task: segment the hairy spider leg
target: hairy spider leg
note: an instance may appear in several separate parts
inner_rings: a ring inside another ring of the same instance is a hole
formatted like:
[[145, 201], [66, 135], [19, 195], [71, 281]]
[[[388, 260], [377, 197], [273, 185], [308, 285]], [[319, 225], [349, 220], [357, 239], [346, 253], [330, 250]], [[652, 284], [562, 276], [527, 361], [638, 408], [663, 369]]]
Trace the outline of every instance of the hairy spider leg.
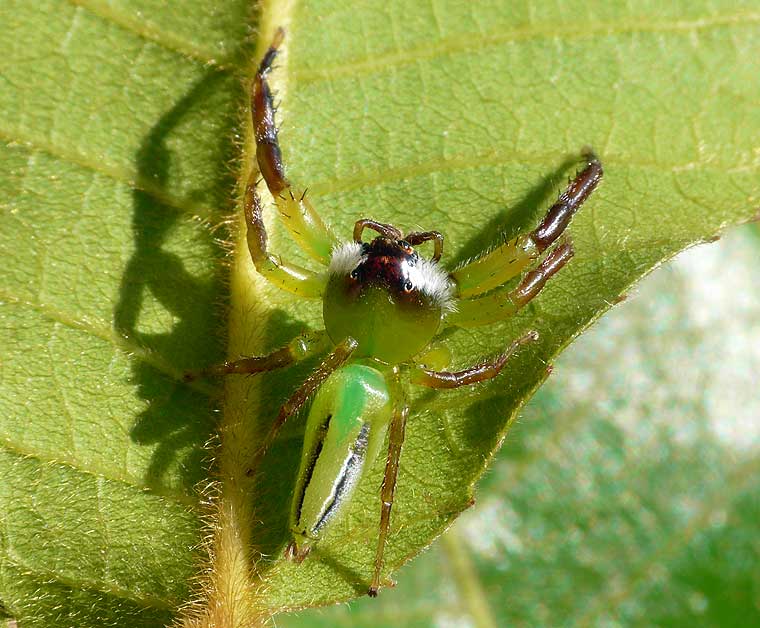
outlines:
[[317, 273], [297, 265], [284, 262], [267, 251], [267, 235], [262, 215], [262, 206], [261, 201], [255, 189], [255, 183], [249, 181], [246, 190], [244, 202], [244, 209], [247, 228], [247, 242], [251, 258], [258, 272], [269, 281], [278, 287], [299, 296], [309, 298], [318, 298], [322, 296], [328, 278], [326, 273]]
[[[311, 257], [325, 265], [329, 264], [333, 248], [340, 242], [316, 212], [306, 195], [306, 191], [295, 193], [285, 175], [275, 120], [275, 110], [271, 91], [266, 78], [284, 37], [284, 29], [278, 29], [273, 41], [263, 58], [253, 80], [251, 92], [251, 107], [256, 145], [256, 152], [259, 169], [272, 195], [282, 217], [284, 224], [295, 240]], [[250, 180], [249, 187], [256, 181]], [[252, 178], [258, 176], [252, 173]]]
[[349, 337], [337, 345], [334, 349], [308, 377], [281, 407], [276, 418], [262, 442], [250, 464], [247, 475], [251, 475], [276, 438], [285, 422], [298, 411], [330, 375], [347, 361], [358, 346], [357, 341]]
[[200, 377], [211, 377], [238, 374], [250, 375], [270, 371], [289, 366], [310, 357], [328, 351], [332, 344], [325, 330], [302, 334], [283, 347], [263, 356], [246, 357], [212, 366], [197, 372], [186, 372], [183, 377], [184, 381], [191, 381]]
[[[393, 394], [394, 409], [389, 429], [389, 443], [384, 476], [381, 491], [381, 516], [375, 561], [373, 579], [368, 591], [369, 597], [376, 597], [380, 586], [381, 573], [384, 562], [384, 554], [388, 533], [398, 473], [401, 450], [405, 437], [405, 430], [409, 409], [405, 402], [398, 377], [399, 370], [397, 366], [394, 370], [395, 375]], [[413, 368], [411, 378], [412, 383], [435, 388], [456, 388], [495, 378], [501, 371], [511, 355], [522, 345], [536, 340], [539, 336], [534, 330], [515, 341], [496, 359], [482, 363], [465, 370], [453, 373], [429, 370], [419, 366]]]
[[491, 379], [497, 376], [506, 364], [508, 360], [520, 346], [538, 340], [538, 332], [530, 331], [513, 342], [504, 352], [494, 359], [485, 361], [461, 371], [455, 372], [434, 371], [418, 366], [414, 367], [411, 373], [410, 381], [415, 384], [438, 389], [452, 389], [473, 384]]
[[399, 381], [399, 369], [395, 366], [392, 392], [393, 404], [393, 411], [389, 429], [389, 444], [385, 470], [381, 490], [381, 514], [373, 577], [368, 593], [369, 597], [376, 597], [380, 586], [381, 573], [384, 563], [384, 554], [390, 523], [390, 519], [398, 473], [401, 450], [405, 437], [405, 430], [409, 409], [405, 402]]
[[472, 327], [489, 324], [511, 317], [538, 295], [548, 280], [562, 268], [574, 256], [574, 250], [570, 241], [565, 241], [554, 249], [541, 262], [538, 267], [526, 273], [516, 288], [508, 292], [500, 291], [481, 297], [457, 302], [457, 311], [447, 315], [446, 326]]
[[517, 236], [450, 273], [457, 287], [456, 297], [465, 298], [479, 295], [499, 286], [522, 272], [559, 238], [566, 228], [574, 214], [594, 190], [602, 178], [603, 172], [601, 164], [592, 153], [586, 153], [588, 164], [569, 184], [559, 197], [556, 203], [549, 209], [539, 225], [534, 231]]

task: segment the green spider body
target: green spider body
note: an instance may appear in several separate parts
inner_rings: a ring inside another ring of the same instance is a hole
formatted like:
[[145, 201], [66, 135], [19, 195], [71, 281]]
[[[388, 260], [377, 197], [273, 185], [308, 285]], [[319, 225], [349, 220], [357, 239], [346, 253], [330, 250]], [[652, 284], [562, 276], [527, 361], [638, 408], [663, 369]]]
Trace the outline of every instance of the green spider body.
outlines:
[[308, 415], [303, 453], [291, 510], [290, 523], [293, 540], [289, 553], [301, 560], [349, 502], [365, 470], [376, 460], [385, 439], [393, 408], [391, 390], [395, 366], [408, 361], [427, 347], [438, 331], [444, 315], [451, 306], [452, 287], [445, 273], [434, 262], [421, 258], [407, 242], [379, 236], [370, 243], [347, 243], [335, 248], [331, 258], [323, 302], [323, 313], [327, 335], [336, 344], [351, 337], [358, 343], [349, 361], [330, 375], [316, 393]]
[[369, 243], [350, 242], [336, 248], [328, 270], [329, 276], [323, 299], [323, 316], [327, 333], [336, 344], [345, 338], [352, 337], [359, 343], [354, 356], [373, 358], [391, 366], [406, 362], [426, 348], [438, 332], [444, 315], [451, 307], [453, 288], [446, 274], [436, 263], [420, 257], [405, 240], [395, 241], [381, 235]]
[[[299, 472], [293, 494], [290, 521], [291, 538], [285, 553], [291, 559], [302, 561], [345, 511], [366, 470], [387, 450], [385, 469], [380, 495], [380, 520], [370, 595], [375, 596], [381, 584], [384, 550], [390, 528], [390, 517], [409, 408], [405, 401], [404, 382], [441, 389], [471, 385], [496, 377], [519, 346], [537, 340], [537, 334], [530, 331], [510, 342], [498, 356], [457, 372], [434, 370], [447, 367], [449, 356], [444, 343], [433, 342], [442, 328], [480, 326], [507, 319], [532, 300], [574, 254], [572, 243], [561, 237], [574, 214], [602, 179], [601, 163], [589, 152], [586, 164], [533, 231], [503, 242], [452, 271], [438, 265], [443, 251], [443, 235], [436, 231], [403, 233], [394, 226], [366, 219], [356, 221], [352, 242], [341, 242], [316, 212], [304, 193], [295, 194], [284, 172], [275, 123], [272, 95], [266, 78], [285, 33], [279, 29], [251, 84], [251, 106], [258, 167], [284, 224], [302, 250], [325, 268], [320, 273], [291, 263], [269, 252], [256, 171], [250, 173], [244, 201], [248, 249], [257, 271], [270, 282], [298, 297], [321, 299], [325, 330], [303, 335], [269, 356], [242, 358], [207, 370], [207, 374], [252, 374], [284, 367], [311, 356], [331, 351], [281, 408], [251, 465], [250, 476], [287, 420], [311, 399]], [[422, 258], [412, 247], [428, 242], [435, 244], [431, 259]], [[370, 243], [361, 240], [366, 227], [380, 233]], [[503, 287], [507, 280], [523, 275], [511, 291]]]

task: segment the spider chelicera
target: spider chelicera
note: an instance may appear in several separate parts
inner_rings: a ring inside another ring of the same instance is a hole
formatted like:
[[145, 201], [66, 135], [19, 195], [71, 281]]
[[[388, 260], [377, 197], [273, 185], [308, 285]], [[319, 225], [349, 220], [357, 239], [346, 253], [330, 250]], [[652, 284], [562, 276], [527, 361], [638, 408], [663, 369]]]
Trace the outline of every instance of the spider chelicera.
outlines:
[[[484, 326], [510, 317], [528, 303], [574, 254], [571, 242], [561, 237], [572, 217], [602, 179], [602, 164], [590, 153], [586, 163], [534, 230], [506, 241], [450, 272], [439, 264], [445, 238], [437, 231], [412, 232], [405, 235], [396, 227], [366, 218], [356, 221], [351, 242], [341, 241], [316, 213], [305, 194], [295, 194], [284, 173], [267, 76], [285, 33], [280, 29], [262, 61], [252, 83], [251, 104], [259, 170], [291, 235], [305, 252], [327, 268], [318, 273], [284, 261], [269, 252], [255, 172], [248, 182], [244, 202], [248, 249], [257, 271], [271, 283], [302, 298], [322, 299], [325, 330], [304, 334], [268, 356], [243, 358], [205, 370], [206, 375], [253, 374], [284, 367], [311, 356], [327, 354], [318, 367], [282, 406], [256, 457], [259, 461], [285, 422], [313, 397], [309, 410], [300, 469], [293, 496], [290, 519], [291, 540], [284, 553], [290, 559], [302, 562], [348, 504], [363, 473], [378, 458], [388, 438], [385, 472], [380, 493], [379, 533], [370, 596], [377, 596], [408, 411], [403, 393], [402, 376], [414, 385], [448, 390], [495, 378], [518, 347], [537, 338], [533, 331], [511, 342], [499, 356], [459, 371], [432, 370], [447, 367], [432, 341], [444, 328]], [[434, 246], [431, 259], [420, 256], [413, 247], [429, 242]], [[516, 288], [494, 290], [524, 272]], [[379, 234], [367, 243], [361, 238], [367, 229]]]

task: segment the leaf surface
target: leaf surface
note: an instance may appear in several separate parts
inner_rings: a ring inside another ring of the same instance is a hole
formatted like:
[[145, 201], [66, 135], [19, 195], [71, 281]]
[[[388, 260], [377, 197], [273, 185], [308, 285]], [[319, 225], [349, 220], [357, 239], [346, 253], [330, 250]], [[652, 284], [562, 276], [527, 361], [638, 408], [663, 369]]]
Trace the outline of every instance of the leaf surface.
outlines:
[[221, 254], [207, 223], [220, 220], [234, 178], [227, 165], [240, 94], [236, 76], [202, 64], [163, 39], [161, 21], [191, 48], [202, 48], [221, 59], [243, 42], [248, 2], [229, 3], [222, 18], [205, 2], [184, 3], [194, 20], [188, 25], [153, 6], [143, 18], [141, 3], [46, 1], [37, 3], [2, 2], [0, 42], [0, 251], [3, 261], [0, 284], [0, 444], [0, 599], [4, 608], [24, 626], [153, 626], [166, 624], [189, 595], [191, 578], [197, 569], [201, 524], [196, 485], [209, 475], [203, 444], [212, 436], [215, 423], [209, 385], [190, 387], [178, 381], [182, 371], [222, 357], [217, 310], [224, 299], [219, 264]]
[[[233, 130], [241, 117], [240, 68], [255, 64], [244, 45], [250, 6], [238, 0], [219, 5], [193, 0], [175, 12], [148, 2], [4, 2], [0, 68], [1, 138], [2, 365], [0, 431], [3, 470], [0, 595], [5, 610], [29, 625], [153, 625], [166, 622], [188, 595], [202, 533], [195, 485], [210, 475], [203, 446], [215, 432], [214, 383], [180, 383], [181, 371], [220, 360], [226, 297], [220, 249], [209, 226], [220, 221], [233, 196]], [[491, 385], [444, 395], [409, 393], [413, 405], [387, 559], [395, 567], [429, 543], [468, 504], [472, 485], [504, 434], [509, 420], [543, 378], [545, 363], [644, 273], [679, 250], [755, 214], [758, 195], [758, 16], [750, 3], [683, 3], [655, 10], [644, 3], [622, 6], [376, 2], [368, 1], [349, 8], [343, 2], [269, 3], [263, 6], [262, 31], [287, 26], [286, 52], [272, 81], [280, 91], [281, 140], [289, 174], [342, 235], [366, 215], [407, 228], [435, 228], [445, 232], [448, 264], [463, 261], [509, 232], [534, 225], [574, 167], [580, 148], [591, 144], [605, 162], [606, 180], [571, 226], [577, 257], [530, 308], [510, 323], [448, 337], [459, 366], [497, 351], [524, 329], [538, 329], [542, 341], [515, 359], [507, 375]], [[256, 563], [263, 587], [250, 583], [260, 613], [349, 598], [366, 588], [374, 546], [381, 462], [365, 481], [349, 515], [300, 569], [277, 558], [285, 540], [288, 499], [299, 457], [302, 423], [295, 421], [283, 435], [260, 482], [237, 503], [250, 545], [274, 558]], [[230, 282], [230, 354], [272, 349], [319, 320], [319, 306], [295, 301], [256, 278], [238, 246]], [[237, 421], [261, 430], [310, 368], [309, 364], [228, 389], [221, 432]], [[272, 249], [298, 258], [290, 241], [272, 220]], [[244, 464], [222, 448], [217, 467], [241, 471]]]
[[[564, 4], [544, 14], [532, 4], [374, 3], [354, 7], [327, 3], [296, 5], [289, 17], [287, 53], [272, 81], [280, 96], [281, 145], [293, 184], [308, 187], [313, 202], [341, 233], [349, 234], [356, 218], [369, 217], [398, 225], [402, 230], [439, 229], [446, 235], [445, 263], [452, 267], [498, 241], [503, 231], [511, 233], [534, 226], [577, 165], [580, 149], [592, 145], [605, 164], [605, 180], [570, 226], [577, 256], [525, 312], [508, 322], [472, 331], [457, 330], [444, 338], [455, 354], [454, 370], [497, 351], [529, 329], [537, 329], [542, 339], [511, 361], [507, 375], [477, 388], [436, 394], [409, 388], [412, 411], [403, 453], [387, 562], [397, 566], [430, 542], [471, 502], [473, 484], [503, 437], [510, 419], [545, 377], [546, 366], [567, 343], [653, 267], [692, 243], [714, 237], [729, 223], [750, 218], [756, 210], [758, 186], [754, 104], [759, 96], [749, 77], [756, 71], [756, 16], [740, 6], [687, 5], [658, 13], [638, 4], [632, 8]], [[287, 540], [287, 515], [293, 478], [282, 480], [284, 470], [298, 467], [300, 425], [296, 425], [269, 458], [271, 470], [253, 493], [255, 517], [263, 523], [256, 536], [265, 554], [276, 558], [259, 566], [266, 584], [264, 598], [276, 609], [321, 604], [363, 593], [369, 581], [377, 532], [378, 497], [384, 462], [379, 459], [347, 516], [320, 545], [318, 556], [298, 566], [277, 558]], [[305, 324], [319, 325], [320, 307], [300, 304], [295, 311], [290, 297], [255, 278], [246, 259], [235, 271], [257, 282], [255, 297], [243, 291], [231, 324], [233, 354], [253, 352], [254, 321], [268, 311], [267, 346], [279, 345]], [[266, 425], [307, 370], [243, 385], [236, 393]], [[273, 223], [272, 251], [293, 250], [286, 236]], [[235, 326], [245, 331], [235, 342]]]

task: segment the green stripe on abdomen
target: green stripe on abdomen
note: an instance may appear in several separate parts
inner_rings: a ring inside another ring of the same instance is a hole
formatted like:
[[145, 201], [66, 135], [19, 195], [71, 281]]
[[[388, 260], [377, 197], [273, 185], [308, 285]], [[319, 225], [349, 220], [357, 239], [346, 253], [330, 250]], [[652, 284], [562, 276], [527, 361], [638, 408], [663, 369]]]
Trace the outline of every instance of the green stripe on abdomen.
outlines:
[[308, 417], [304, 442], [304, 448], [291, 513], [291, 528], [298, 546], [310, 545], [321, 537], [350, 501], [365, 469], [373, 464], [383, 443], [392, 411], [392, 403], [384, 374], [370, 366], [354, 363], [341, 368], [331, 375], [315, 396]]

